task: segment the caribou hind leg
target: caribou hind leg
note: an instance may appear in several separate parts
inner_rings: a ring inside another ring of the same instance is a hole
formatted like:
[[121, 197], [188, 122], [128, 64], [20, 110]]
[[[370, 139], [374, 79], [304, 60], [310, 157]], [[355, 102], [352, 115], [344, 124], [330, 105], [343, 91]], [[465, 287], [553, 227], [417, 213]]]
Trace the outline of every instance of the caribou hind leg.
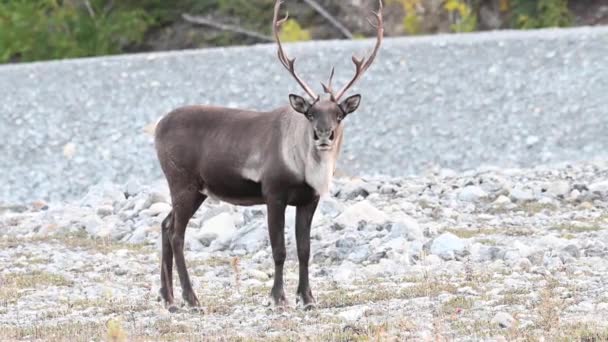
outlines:
[[[168, 236], [179, 278], [182, 289], [182, 297], [189, 306], [194, 307], [199, 307], [199, 302], [192, 288], [185, 261], [184, 252], [183, 253], [185, 233], [188, 222], [206, 198], [206, 196], [200, 193], [198, 186], [187, 186], [176, 189], [170, 186], [171, 194], [173, 205], [172, 216], [173, 218], [169, 236]], [[172, 311], [171, 306], [168, 310]]]
[[173, 214], [171, 211], [162, 222], [161, 226], [162, 230], [162, 245], [161, 268], [161, 285], [160, 294], [165, 306], [171, 310], [175, 310], [174, 304], [172, 271], [173, 265], [173, 253], [170, 241], [170, 235], [173, 230]]
[[312, 220], [319, 201], [319, 197], [317, 197], [312, 201], [306, 205], [298, 206], [296, 209], [296, 238], [299, 267], [299, 282], [297, 292], [298, 299], [302, 301], [303, 306], [305, 310], [312, 309], [315, 305], [315, 300], [309, 285], [309, 271], [308, 267], [310, 255], [310, 232]]

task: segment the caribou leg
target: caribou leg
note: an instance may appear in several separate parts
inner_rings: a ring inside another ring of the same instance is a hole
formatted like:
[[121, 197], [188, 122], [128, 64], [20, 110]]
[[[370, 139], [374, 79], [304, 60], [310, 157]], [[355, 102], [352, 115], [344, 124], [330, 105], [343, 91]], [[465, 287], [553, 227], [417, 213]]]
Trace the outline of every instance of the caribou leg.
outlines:
[[173, 253], [170, 241], [170, 235], [173, 230], [173, 216], [171, 211], [162, 222], [161, 226], [162, 228], [162, 245], [161, 268], [161, 285], [160, 294], [165, 306], [165, 307], [174, 309], [173, 282], [172, 272], [173, 264]]
[[187, 269], [183, 252], [185, 232], [188, 222], [206, 198], [207, 197], [198, 192], [196, 187], [190, 186], [175, 195], [172, 192], [173, 210], [173, 224], [170, 238], [175, 262], [179, 277], [182, 289], [182, 296], [188, 305], [195, 307], [199, 306], [199, 302], [192, 288]]
[[296, 210], [296, 234], [297, 250], [299, 262], [299, 283], [297, 291], [297, 296], [301, 299], [305, 310], [312, 309], [315, 305], [315, 300], [309, 285], [309, 271], [308, 267], [310, 255], [310, 232], [312, 220], [319, 201], [319, 196], [306, 205], [298, 206]]
[[285, 239], [284, 232], [285, 216], [286, 202], [281, 199], [272, 199], [267, 201], [268, 224], [270, 239], [275, 266], [274, 283], [271, 291], [271, 295], [274, 301], [276, 306], [285, 306], [287, 303], [283, 286], [283, 268], [286, 257]]

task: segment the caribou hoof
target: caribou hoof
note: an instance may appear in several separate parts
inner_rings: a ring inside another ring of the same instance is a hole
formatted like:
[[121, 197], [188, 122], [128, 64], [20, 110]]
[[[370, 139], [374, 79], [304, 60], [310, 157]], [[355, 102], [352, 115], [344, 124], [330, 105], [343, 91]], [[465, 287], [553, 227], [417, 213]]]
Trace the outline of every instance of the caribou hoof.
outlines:
[[298, 293], [297, 297], [297, 301], [298, 305], [302, 307], [303, 310], [308, 311], [316, 308], [316, 301], [312, 295], [310, 290], [309, 290], [304, 293]]
[[200, 306], [199, 302], [196, 296], [193, 292], [189, 292], [191, 293], [184, 293], [183, 296], [184, 302], [191, 308], [201, 307]]
[[170, 313], [175, 313], [179, 311], [179, 308], [174, 304], [172, 304], [168, 306], [167, 309]]
[[284, 307], [288, 305], [284, 291], [282, 288], [278, 289], [273, 288], [271, 291], [271, 297], [274, 301], [275, 306], [280, 307]]

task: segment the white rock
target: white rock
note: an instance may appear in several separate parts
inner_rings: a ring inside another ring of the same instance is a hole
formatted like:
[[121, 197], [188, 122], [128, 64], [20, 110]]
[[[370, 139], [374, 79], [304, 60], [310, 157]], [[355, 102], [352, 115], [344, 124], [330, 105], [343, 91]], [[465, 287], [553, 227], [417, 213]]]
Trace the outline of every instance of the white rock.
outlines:
[[88, 192], [80, 202], [84, 206], [96, 207], [107, 204], [112, 205], [115, 203], [125, 201], [125, 197], [124, 193], [120, 187], [114, 184], [103, 182], [89, 188]]
[[382, 247], [387, 250], [391, 250], [397, 253], [401, 253], [402, 254], [407, 253], [408, 247], [408, 243], [406, 239], [402, 237], [399, 237], [392, 239], [383, 244]]
[[355, 264], [349, 261], [344, 261], [340, 266], [334, 273], [332, 277], [334, 281], [340, 284], [347, 283], [351, 283], [353, 280], [353, 276], [355, 272]]
[[102, 229], [104, 222], [102, 219], [97, 216], [96, 216], [91, 215], [86, 217], [83, 221], [84, 226], [87, 233], [92, 236], [99, 236], [98, 234]]
[[442, 263], [442, 261], [440, 257], [436, 255], [430, 254], [432, 255], [428, 255], [422, 260], [422, 264], [427, 266], [438, 265]]
[[336, 219], [336, 223], [340, 224], [346, 227], [357, 227], [358, 223], [361, 221], [374, 224], [380, 224], [388, 221], [388, 216], [384, 213], [376, 208], [367, 200], [363, 200], [349, 207], [341, 214]]
[[402, 212], [397, 212], [391, 217], [394, 222], [391, 226], [391, 237], [405, 237], [409, 241], [419, 240], [423, 238], [423, 233], [418, 223], [415, 219], [408, 215]]
[[339, 316], [345, 320], [351, 322], [357, 321], [364, 316], [365, 313], [368, 308], [365, 306], [358, 306], [345, 311], [339, 313]]
[[512, 189], [511, 188], [510, 194], [511, 198], [516, 201], [530, 201], [535, 199], [534, 191], [531, 188], [523, 186], [517, 186]]
[[458, 194], [458, 199], [462, 201], [471, 202], [476, 202], [488, 196], [486, 192], [478, 186], [470, 185], [460, 190]]
[[603, 180], [605, 181], [595, 182], [588, 186], [589, 191], [594, 192], [601, 193], [603, 194], [608, 192], [608, 180]]
[[508, 328], [512, 327], [515, 322], [515, 319], [509, 314], [505, 312], [498, 312], [491, 321], [492, 323], [496, 324], [502, 328]]
[[529, 148], [530, 147], [536, 144], [540, 141], [540, 138], [536, 136], [532, 135], [526, 138], [526, 144]]
[[168, 214], [171, 210], [173, 208], [169, 204], [161, 202], [158, 202], [151, 205], [147, 212], [150, 216], [155, 216], [160, 215], [164, 216]]
[[511, 203], [511, 200], [507, 197], [503, 195], [501, 195], [492, 203], [495, 205], [503, 205]]
[[247, 269], [245, 272], [245, 274], [252, 278], [253, 278], [260, 281], [266, 281], [269, 279], [269, 275], [265, 272], [255, 269]]
[[440, 257], [445, 260], [455, 259], [455, 254], [460, 254], [465, 251], [466, 247], [464, 241], [455, 235], [451, 233], [447, 232], [442, 234], [433, 240], [430, 250], [431, 253]]
[[196, 235], [197, 239], [201, 240], [201, 242], [206, 243], [203, 241], [213, 241], [215, 240], [220, 244], [224, 245], [230, 242], [236, 232], [236, 229], [233, 216], [229, 213], [223, 212], [205, 221], [202, 227]]
[[135, 244], [140, 244], [145, 242], [149, 227], [145, 226], [139, 226], [133, 233], [129, 238], [127, 242]]
[[555, 197], [560, 196], [566, 196], [570, 191], [570, 184], [566, 181], [555, 181], [557, 182], [553, 182], [546, 185], [546, 193], [550, 195]]

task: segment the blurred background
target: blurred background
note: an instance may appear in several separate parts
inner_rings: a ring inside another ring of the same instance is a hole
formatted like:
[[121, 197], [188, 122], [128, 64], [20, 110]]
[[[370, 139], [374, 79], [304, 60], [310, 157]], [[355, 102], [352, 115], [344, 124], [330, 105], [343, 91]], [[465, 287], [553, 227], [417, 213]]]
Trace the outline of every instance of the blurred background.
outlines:
[[[268, 111], [287, 104], [287, 94], [302, 91], [278, 62], [271, 28], [274, 0], [0, 0], [0, 202], [21, 203], [35, 200], [58, 201], [80, 198], [91, 186], [105, 182], [117, 184], [148, 184], [162, 178], [152, 141], [156, 120], [177, 107], [194, 104], [223, 106]], [[379, 175], [401, 177], [445, 170], [464, 171], [486, 166], [519, 167], [608, 156], [608, 97], [608, 11], [608, 0], [384, 0], [385, 40], [373, 66], [351, 91], [364, 95], [361, 107], [348, 121], [346, 139], [338, 165], [339, 173], [351, 176]], [[378, 5], [377, 0], [286, 0], [281, 11], [291, 14], [281, 31], [288, 55], [297, 58], [297, 70], [318, 92], [335, 65], [335, 85], [344, 84], [353, 76], [352, 53], [362, 56], [374, 46], [375, 32], [367, 20]]]
[[[245, 45], [270, 41], [273, 0], [31, 0], [0, 0], [0, 62], [9, 63], [138, 52], [188, 49], [212, 46]], [[526, 29], [608, 24], [608, 0], [585, 0], [579, 1], [557, 0], [385, 0], [386, 36], [397, 36], [502, 29]], [[328, 39], [357, 39], [374, 34], [365, 19], [369, 9], [377, 7], [376, 0], [294, 0], [286, 2], [291, 18], [284, 27], [282, 34], [285, 41]]]

